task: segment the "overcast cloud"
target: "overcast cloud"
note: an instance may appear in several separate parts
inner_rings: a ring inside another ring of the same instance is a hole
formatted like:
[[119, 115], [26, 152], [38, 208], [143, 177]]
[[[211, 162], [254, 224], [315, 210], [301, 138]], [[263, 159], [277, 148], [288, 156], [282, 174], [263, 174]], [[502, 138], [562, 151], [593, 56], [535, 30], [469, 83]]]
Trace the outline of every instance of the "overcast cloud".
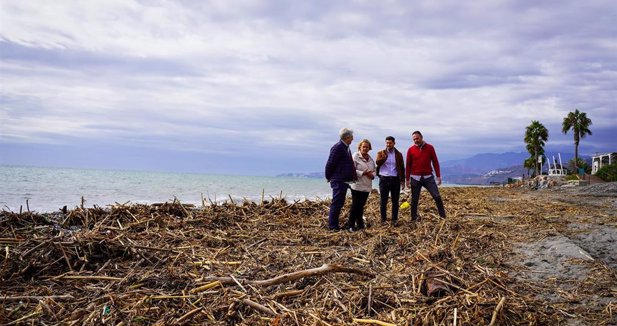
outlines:
[[356, 141], [368, 137], [378, 149], [387, 135], [396, 136], [398, 149], [407, 150], [412, 130], [422, 130], [427, 141], [435, 145], [441, 160], [461, 158], [488, 152], [524, 151], [523, 133], [532, 120], [538, 120], [549, 129], [548, 149], [573, 152], [572, 134], [561, 134], [561, 122], [568, 112], [579, 109], [591, 117], [593, 134], [582, 141], [580, 150], [583, 155], [617, 150], [617, 7], [613, 1], [486, 1], [469, 3], [457, 1], [197, 1], [1, 1], [0, 8], [0, 164], [18, 164], [189, 171], [242, 174], [321, 171], [340, 127], [354, 128]]

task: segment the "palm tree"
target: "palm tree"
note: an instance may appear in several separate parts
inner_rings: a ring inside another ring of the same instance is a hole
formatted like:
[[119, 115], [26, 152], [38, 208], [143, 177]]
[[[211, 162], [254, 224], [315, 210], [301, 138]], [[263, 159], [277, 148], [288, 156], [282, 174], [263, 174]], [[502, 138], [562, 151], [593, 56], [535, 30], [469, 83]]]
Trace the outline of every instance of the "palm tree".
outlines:
[[535, 169], [536, 163], [537, 165], [537, 160], [534, 161], [534, 156], [530, 157], [525, 160], [523, 165], [526, 170], [527, 168], [527, 174], [530, 175], [530, 171], [531, 169]]
[[573, 130], [574, 135], [575, 153], [575, 168], [578, 169], [578, 148], [581, 138], [583, 138], [587, 135], [593, 135], [589, 127], [592, 123], [591, 119], [588, 118], [584, 112], [580, 112], [577, 108], [574, 112], [569, 112], [567, 116], [563, 119], [562, 131], [565, 135], [569, 130]]
[[530, 154], [533, 155], [534, 161], [534, 171], [535, 175], [538, 175], [538, 157], [544, 154], [544, 145], [548, 138], [548, 130], [539, 121], [533, 120], [531, 124], [526, 127], [526, 131], [524, 140], [527, 145], [527, 149]]

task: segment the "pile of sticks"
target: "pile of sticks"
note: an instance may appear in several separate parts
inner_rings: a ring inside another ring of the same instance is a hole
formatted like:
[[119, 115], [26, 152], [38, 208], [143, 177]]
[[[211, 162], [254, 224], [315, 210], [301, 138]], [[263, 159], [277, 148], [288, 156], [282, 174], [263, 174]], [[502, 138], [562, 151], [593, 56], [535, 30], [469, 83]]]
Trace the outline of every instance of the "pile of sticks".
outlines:
[[[530, 236], [528, 230], [514, 225], [532, 225], [537, 228], [548, 227], [544, 217], [550, 209], [523, 195], [524, 189], [474, 188], [444, 188], [442, 192], [449, 214], [448, 220], [439, 219], [429, 196], [422, 194], [420, 210], [422, 221], [415, 223], [409, 222], [408, 211], [402, 210], [399, 227], [379, 224], [379, 196], [371, 193], [365, 214], [370, 227], [365, 231], [332, 233], [327, 230], [328, 200], [287, 202], [283, 197], [258, 202], [208, 204], [200, 207], [174, 202], [155, 205], [118, 204], [105, 208], [77, 208], [51, 214], [0, 212], [0, 243], [3, 253], [0, 269], [0, 324], [40, 323], [77, 325], [102, 323], [119, 325], [138, 324], [279, 325], [536, 325], [559, 324], [568, 318], [558, 307], [543, 300], [535, 291], [543, 284], [521, 283], [511, 275], [517, 270], [511, 262], [512, 243]], [[603, 323], [612, 318], [612, 310], [599, 308], [586, 314], [585, 321]], [[595, 214], [563, 205], [563, 214]], [[497, 228], [496, 219], [511, 221], [512, 229]], [[606, 276], [606, 282], [615, 282], [614, 274]], [[348, 202], [342, 216], [346, 219]]]

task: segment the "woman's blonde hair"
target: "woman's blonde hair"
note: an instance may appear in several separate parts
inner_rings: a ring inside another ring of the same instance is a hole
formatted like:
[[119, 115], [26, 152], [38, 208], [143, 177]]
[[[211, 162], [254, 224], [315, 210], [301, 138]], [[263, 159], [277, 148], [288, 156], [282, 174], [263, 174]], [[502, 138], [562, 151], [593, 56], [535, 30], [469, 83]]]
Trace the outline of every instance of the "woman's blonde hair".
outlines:
[[369, 147], [369, 150], [372, 150], [372, 146], [369, 140], [368, 139], [364, 139], [360, 141], [358, 145], [358, 149], [359, 151], [363, 143], [367, 143]]

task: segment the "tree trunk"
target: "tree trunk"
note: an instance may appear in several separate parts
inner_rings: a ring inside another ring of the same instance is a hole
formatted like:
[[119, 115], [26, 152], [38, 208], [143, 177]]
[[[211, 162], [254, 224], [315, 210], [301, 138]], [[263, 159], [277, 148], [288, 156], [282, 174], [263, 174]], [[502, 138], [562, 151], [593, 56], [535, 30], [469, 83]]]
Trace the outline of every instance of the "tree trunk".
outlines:
[[578, 174], [578, 150], [579, 142], [577, 141], [575, 141], [575, 163], [574, 161], [575, 171], [576, 169], [575, 173]]
[[537, 146], [534, 150], [534, 172], [535, 176], [538, 176], [538, 153]]

